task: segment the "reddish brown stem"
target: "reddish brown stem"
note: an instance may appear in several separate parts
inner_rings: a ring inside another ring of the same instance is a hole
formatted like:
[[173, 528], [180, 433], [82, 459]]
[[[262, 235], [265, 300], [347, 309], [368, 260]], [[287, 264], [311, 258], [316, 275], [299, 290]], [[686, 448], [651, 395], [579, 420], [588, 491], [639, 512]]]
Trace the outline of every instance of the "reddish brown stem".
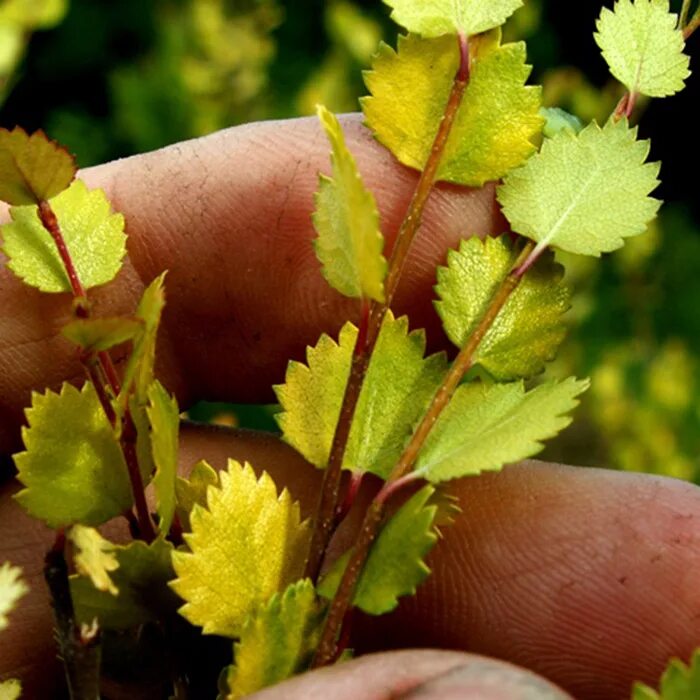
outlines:
[[[136, 430], [131, 413], [126, 409], [120, 443], [128, 470], [139, 528], [144, 539], [151, 542], [156, 535], [145, 498], [144, 486], [139, 467], [136, 449]], [[58, 220], [49, 202], [43, 200], [38, 205], [39, 217], [43, 225], [54, 241], [70, 283], [75, 300], [74, 307], [77, 315], [86, 319], [89, 315], [86, 291], [80, 279], [60, 228]], [[97, 356], [104, 378], [100, 374], [92, 357], [82, 357], [83, 363], [90, 379], [94, 385], [100, 402], [111, 425], [116, 426], [116, 414], [105, 388], [105, 378], [115, 397], [120, 393], [120, 382], [110, 355], [106, 352], [100, 352]]]
[[351, 606], [356, 586], [383, 518], [385, 505], [390, 495], [396, 492], [398, 485], [411, 482], [409, 472], [413, 466], [420, 450], [443, 410], [448, 404], [465, 373], [471, 368], [474, 354], [489, 329], [523, 277], [522, 266], [536, 246], [532, 241], [528, 241], [494, 295], [489, 305], [474, 331], [467, 340], [435, 395], [420, 423], [385, 484], [371, 504], [365, 516], [362, 527], [337, 591], [331, 604], [314, 662], [314, 667], [325, 665], [331, 662], [335, 654], [336, 641], [346, 615]]
[[343, 459], [361, 389], [385, 315], [392, 302], [412, 242], [420, 226], [425, 205], [435, 183], [442, 157], [470, 77], [470, 60], [467, 36], [461, 33], [458, 37], [459, 53], [459, 64], [445, 110], [424, 169], [421, 174], [392, 250], [385, 286], [385, 303], [373, 301], [366, 313], [363, 305], [362, 321], [353, 354], [352, 363], [333, 440], [314, 523], [314, 530], [305, 575], [313, 580], [318, 578], [324, 555], [333, 533], [340, 492], [340, 481]]
[[389, 269], [385, 285], [386, 291], [386, 306], [390, 307], [403, 270], [409, 249], [422, 220], [424, 209], [437, 177], [443, 154], [466, 90], [470, 76], [470, 62], [468, 41], [466, 35], [460, 34], [458, 38], [459, 50], [459, 65], [442, 119], [434, 140], [425, 166], [421, 174], [405, 217], [398, 232], [389, 263]]
[[85, 298], [86, 294], [85, 290], [80, 280], [68, 250], [64, 239], [56, 216], [48, 201], [42, 200], [38, 206], [39, 217], [44, 227], [52, 237], [57, 248], [60, 257], [69, 280], [74, 297], [80, 299]]

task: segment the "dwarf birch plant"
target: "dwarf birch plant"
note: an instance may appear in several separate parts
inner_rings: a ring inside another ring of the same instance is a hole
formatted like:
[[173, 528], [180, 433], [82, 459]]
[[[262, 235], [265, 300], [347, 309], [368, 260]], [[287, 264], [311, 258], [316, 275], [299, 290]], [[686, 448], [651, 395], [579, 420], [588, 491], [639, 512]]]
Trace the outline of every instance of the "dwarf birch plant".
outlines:
[[[328, 285], [356, 301], [357, 311], [334, 338], [323, 334], [302, 361], [292, 360], [277, 391], [282, 438], [324, 473], [318, 506], [311, 520], [302, 521], [298, 504], [267, 475], [232, 459], [220, 474], [201, 461], [187, 478], [177, 477], [179, 404], [154, 375], [157, 332], [168, 289], [165, 274], [152, 281], [131, 317], [97, 318], [92, 313], [89, 290], [116, 277], [125, 255], [124, 221], [100, 190], [90, 190], [77, 178], [73, 157], [41, 133], [0, 130], [0, 197], [11, 206], [11, 221], [2, 227], [3, 249], [13, 274], [44, 292], [72, 294], [73, 320], [63, 329], [85, 368], [86, 383], [34, 394], [23, 433], [25, 450], [15, 456], [22, 507], [57, 533], [45, 567], [71, 697], [93, 700], [99, 696], [101, 657], [118, 640], [135, 640], [157, 625], [165, 670], [162, 682], [175, 697], [185, 697], [193, 676], [182, 641], [197, 646], [206, 634], [228, 639], [231, 659], [219, 676], [219, 698], [236, 699], [313, 667], [330, 664], [345, 656], [352, 607], [378, 616], [391, 610], [430, 574], [425, 558], [438, 540], [438, 530], [459, 515], [447, 489], [451, 480], [496, 470], [533, 455], [567, 425], [588, 380], [571, 377], [557, 382], [541, 376], [563, 340], [570, 299], [554, 250], [599, 257], [644, 231], [661, 204], [651, 196], [658, 183], [659, 164], [648, 162], [649, 145], [630, 124], [638, 96], [663, 97], [681, 90], [689, 74], [684, 42], [699, 22], [684, 3], [681, 19], [670, 13], [667, 0], [621, 0], [601, 13], [594, 38], [625, 93], [607, 123], [586, 125], [542, 108], [540, 87], [530, 85], [525, 44], [503, 42], [500, 27], [521, 4], [520, 0], [385, 0], [403, 31], [395, 48], [382, 43], [365, 78], [370, 94], [361, 101], [367, 127], [401, 164], [418, 171], [417, 185], [394, 245], [386, 247], [375, 199], [362, 180], [338, 119], [322, 105], [317, 114], [330, 145], [329, 171], [320, 174], [314, 212], [315, 250]], [[426, 355], [425, 333], [391, 311], [395, 293], [432, 189], [439, 181], [474, 187], [499, 180], [498, 199], [513, 231], [465, 239], [436, 272], [436, 308], [456, 356]], [[368, 472], [381, 479], [353, 546], [334, 562], [326, 561], [329, 544]], [[24, 591], [16, 570], [0, 568], [0, 622]], [[134, 541], [110, 543], [95, 528], [120, 516], [127, 519]], [[117, 371], [110, 351], [126, 345], [131, 350], [122, 372]], [[145, 487], [154, 488], [155, 512], [146, 504]], [[641, 687], [635, 697], [653, 697]]]

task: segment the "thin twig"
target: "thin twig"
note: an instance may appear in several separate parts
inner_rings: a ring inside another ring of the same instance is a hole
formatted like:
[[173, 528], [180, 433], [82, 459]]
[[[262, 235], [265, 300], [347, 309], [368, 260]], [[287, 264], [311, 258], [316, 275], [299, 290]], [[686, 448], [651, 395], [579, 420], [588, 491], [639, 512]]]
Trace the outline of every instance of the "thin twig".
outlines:
[[45, 555], [44, 576], [50, 592], [60, 653], [63, 660], [69, 692], [71, 700], [99, 700], [99, 689], [101, 650], [101, 638], [97, 626], [81, 627], [76, 621], [70, 589], [67, 563], [65, 557], [65, 534], [58, 530], [54, 545]]
[[396, 486], [399, 482], [410, 483], [408, 476], [425, 441], [440, 415], [449, 402], [464, 375], [472, 366], [474, 355], [485, 335], [520, 282], [526, 270], [523, 265], [535, 248], [534, 242], [528, 241], [514, 263], [509, 274], [502, 281], [477, 326], [466, 342], [433, 398], [419, 425], [384, 485], [369, 506], [340, 583], [330, 607], [313, 663], [313, 668], [329, 664], [336, 654], [336, 641], [346, 615], [351, 606], [356, 586], [382, 522], [388, 497], [397, 491]]
[[340, 494], [340, 484], [343, 459], [361, 390], [385, 315], [393, 300], [411, 244], [420, 226], [425, 206], [435, 184], [443, 154], [470, 78], [470, 60], [467, 36], [461, 33], [458, 37], [459, 53], [459, 65], [448, 100], [429, 155], [400, 228], [390, 257], [387, 276], [385, 282], [385, 303], [373, 301], [368, 309], [363, 305], [362, 321], [353, 353], [350, 374], [346, 385], [340, 412], [324, 477], [314, 523], [314, 530], [305, 572], [305, 576], [314, 580], [318, 578], [324, 555], [333, 533]]

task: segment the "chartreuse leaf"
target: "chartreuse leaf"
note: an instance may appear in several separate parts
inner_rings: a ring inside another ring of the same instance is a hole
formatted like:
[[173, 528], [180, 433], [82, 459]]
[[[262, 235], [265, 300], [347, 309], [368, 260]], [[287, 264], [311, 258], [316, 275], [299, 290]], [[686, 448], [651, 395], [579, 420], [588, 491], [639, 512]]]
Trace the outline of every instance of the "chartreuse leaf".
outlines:
[[430, 482], [436, 483], [482, 472], [499, 470], [505, 465], [530, 457], [542, 449], [542, 441], [554, 436], [570, 424], [571, 419], [567, 414], [579, 404], [575, 398], [588, 388], [589, 381], [570, 378], [559, 382], [547, 382], [526, 393], [522, 381], [505, 384], [468, 383], [460, 386], [430, 433], [416, 462], [415, 472]]
[[[472, 66], [471, 77], [446, 145], [436, 178], [477, 187], [490, 180], [496, 180], [521, 163], [535, 151], [533, 141], [538, 137], [544, 121], [540, 114], [540, 87], [524, 86], [531, 69], [525, 62], [525, 43], [500, 44], [499, 30], [473, 39], [470, 43]], [[362, 100], [362, 107], [368, 124], [378, 138], [403, 164], [420, 170], [424, 168], [443, 116], [459, 60], [458, 43], [452, 35], [429, 40], [409, 35], [398, 39], [398, 52], [383, 43], [364, 79], [372, 95]]]
[[557, 107], [544, 107], [539, 111], [545, 120], [543, 131], [543, 135], [548, 138], [552, 138], [562, 131], [568, 131], [574, 134], [578, 134], [584, 127], [580, 119], [574, 115], [569, 113], [562, 109]]
[[178, 459], [179, 411], [176, 398], [169, 395], [160, 382], [154, 381], [148, 391], [149, 401], [147, 412], [151, 430], [151, 443], [153, 460], [156, 470], [152, 481], [156, 497], [156, 509], [159, 516], [159, 530], [163, 533], [167, 533], [171, 526], [175, 510], [175, 483], [177, 471]]
[[178, 578], [170, 585], [185, 601], [180, 613], [191, 622], [202, 627], [205, 634], [217, 634], [233, 637], [239, 636], [249, 615], [274, 594], [301, 577], [310, 540], [309, 522], [300, 522], [299, 506], [285, 489], [278, 497], [274, 481], [265, 473], [258, 479], [249, 464], [242, 466], [234, 460], [229, 460], [227, 471], [219, 472], [221, 487], [211, 486], [208, 490], [208, 508], [195, 505], [190, 517], [192, 531], [184, 537], [191, 551], [174, 552], [173, 562]]
[[[446, 360], [442, 354], [425, 358], [425, 335], [421, 330], [408, 334], [408, 318], [395, 319], [389, 312], [385, 318], [361, 391], [343, 462], [344, 468], [375, 473], [381, 477], [386, 477], [398, 458], [415, 422], [420, 416], [440, 384], [446, 370]], [[340, 332], [338, 345], [326, 335], [322, 335], [316, 346], [307, 350], [307, 365], [294, 361], [289, 363], [285, 384], [274, 387], [284, 412], [277, 416], [285, 440], [319, 468], [326, 466], [349, 372], [358, 329], [348, 322]]]
[[490, 0], [486, 3], [482, 0], [419, 0], [383, 0], [386, 4], [393, 8], [391, 18], [410, 32], [418, 33], [426, 37], [435, 37], [447, 34], [456, 34], [461, 32], [469, 36], [480, 33], [503, 24], [508, 17], [523, 4], [521, 0]]
[[166, 584], [174, 577], [171, 561], [173, 546], [168, 542], [159, 538], [149, 545], [141, 541], [134, 541], [125, 546], [115, 545], [113, 551], [119, 567], [111, 574], [114, 587], [119, 591], [116, 595], [97, 589], [90, 578], [85, 576], [72, 576], [70, 583], [78, 620], [82, 623], [90, 623], [94, 618], [98, 620], [100, 627], [107, 629], [124, 629], [145, 623], [173, 613], [178, 606], [178, 599]]
[[69, 537], [76, 549], [74, 558], [76, 569], [78, 573], [89, 578], [97, 590], [107, 592], [115, 596], [119, 593], [118, 589], [111, 577], [111, 572], [115, 571], [119, 565], [115, 553], [116, 546], [111, 542], [105, 539], [96, 529], [75, 524], [69, 531]]
[[0, 568], [0, 631], [5, 629], [8, 625], [8, 614], [12, 611], [19, 599], [25, 595], [29, 590], [21, 577], [22, 570], [18, 567], [12, 566], [9, 562], [5, 562]]
[[6, 681], [0, 682], [0, 700], [17, 700], [21, 695], [21, 684], [19, 680], [15, 679], [11, 679]]
[[136, 400], [139, 405], [145, 406], [148, 402], [148, 392], [154, 378], [154, 374], [157, 334], [163, 309], [165, 305], [164, 279], [167, 273], [163, 272], [148, 285], [143, 294], [136, 311], [136, 317], [142, 324], [142, 331], [135, 339], [133, 350], [127, 363], [122, 384], [122, 391], [119, 398], [120, 406], [125, 403], [134, 387]]
[[19, 481], [26, 487], [15, 496], [22, 506], [33, 516], [43, 520], [52, 528], [66, 527], [75, 523], [97, 526], [122, 513], [132, 505], [132, 495], [126, 466], [121, 450], [92, 385], [89, 381], [79, 390], [65, 382], [59, 395], [48, 390], [45, 394], [33, 393], [32, 405], [26, 412], [28, 426], [22, 429], [25, 451], [14, 455]]
[[319, 640], [322, 618], [313, 585], [310, 580], [304, 579], [290, 585], [283, 593], [275, 593], [269, 601], [255, 610], [243, 626], [239, 639], [234, 646], [235, 664], [229, 667], [226, 678], [229, 692], [221, 696], [224, 700], [237, 700], [264, 688], [280, 682], [306, 669]]
[[633, 700], [695, 700], [700, 697], [700, 649], [696, 649], [688, 666], [678, 659], [672, 660], [662, 676], [658, 692], [642, 683], [636, 683], [633, 692]]
[[[86, 289], [109, 282], [117, 275], [126, 251], [125, 245], [124, 219], [121, 214], [111, 212], [110, 204], [102, 190], [89, 190], [82, 181], [78, 180], [50, 201], [56, 215], [65, 242], [79, 278]], [[71, 292], [71, 286], [52, 237], [39, 220], [37, 206], [21, 207], [12, 207], [10, 211], [12, 222], [0, 227], [4, 241], [3, 251], [9, 260], [8, 267], [27, 284], [46, 292]]]
[[[423, 559], [437, 541], [437, 536], [434, 524], [438, 508], [431, 500], [435, 493], [435, 487], [427, 485], [409, 499], [389, 521], [382, 530], [372, 548], [356, 588], [353, 604], [369, 614], [381, 615], [395, 608], [400, 596], [413, 594], [430, 572]], [[330, 599], [334, 596], [351, 553], [347, 552], [334, 565], [319, 585], [319, 594]]]
[[[566, 332], [560, 318], [569, 307], [569, 292], [562, 282], [563, 268], [553, 262], [552, 256], [547, 256], [530, 269], [508, 300], [486, 333], [473, 356], [473, 361], [488, 370], [492, 376], [501, 381], [531, 376], [542, 370], [545, 362], [552, 359]], [[449, 251], [448, 266], [438, 268], [436, 290], [441, 300], [435, 303], [447, 335], [456, 346], [462, 347], [474, 331], [485, 313], [498, 287], [510, 272], [518, 254], [509, 234], [496, 238], [488, 237], [483, 241], [475, 237], [461, 243], [459, 251]]]
[[58, 144], [49, 139], [41, 130], [29, 135], [22, 129], [17, 127], [12, 130], [0, 129], [0, 199], [14, 206], [35, 205], [42, 201], [50, 199], [69, 187], [76, 174], [76, 165], [74, 157]]
[[188, 531], [190, 527], [189, 515], [196, 504], [206, 508], [208, 487], [212, 485], [218, 486], [219, 482], [218, 474], [206, 461], [200, 461], [195, 465], [187, 479], [180, 477], [176, 478], [175, 488], [178, 512], [183, 528]]
[[386, 273], [387, 265], [382, 253], [384, 242], [379, 226], [379, 216], [374, 196], [364, 185], [352, 155], [346, 146], [341, 127], [336, 117], [324, 107], [318, 106], [318, 116], [332, 146], [332, 156], [333, 177], [320, 175], [313, 222], [319, 237], [314, 242], [316, 253], [322, 264], [322, 271], [330, 285], [346, 296], [376, 299], [379, 303], [384, 301], [383, 281]]
[[[647, 195], [658, 185], [659, 163], [645, 163], [649, 150], [649, 142], [636, 140], [637, 128], [630, 129], [624, 119], [616, 122], [611, 120], [601, 129], [594, 121], [576, 136], [566, 131], [544, 142], [541, 152], [529, 160], [527, 164], [509, 174], [498, 191], [498, 198], [513, 230], [538, 242], [537, 252], [550, 244], [568, 252], [596, 256], [623, 246], [624, 238], [642, 233], [656, 214], [661, 202]], [[625, 184], [618, 187], [610, 186], [613, 182]]]
[[77, 319], [72, 321], [62, 328], [62, 334], [69, 340], [89, 352], [99, 352], [107, 350], [117, 345], [133, 340], [142, 331], [143, 323], [140, 319], [115, 317], [116, 318], [101, 318]]
[[604, 7], [596, 25], [598, 31], [594, 35], [612, 74], [632, 93], [640, 93], [653, 97], [662, 97], [671, 95], [683, 89], [685, 80], [689, 75], [689, 57], [683, 53], [685, 42], [682, 31], [677, 28], [677, 15], [671, 13], [668, 0], [618, 0], [612, 11]]

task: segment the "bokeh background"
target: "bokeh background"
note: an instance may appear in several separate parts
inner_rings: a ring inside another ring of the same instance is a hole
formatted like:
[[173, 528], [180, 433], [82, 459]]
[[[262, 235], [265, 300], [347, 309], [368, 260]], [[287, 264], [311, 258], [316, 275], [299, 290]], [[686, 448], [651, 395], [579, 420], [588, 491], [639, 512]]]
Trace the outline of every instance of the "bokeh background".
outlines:
[[[394, 43], [396, 31], [381, 0], [0, 0], [0, 125], [43, 129], [70, 148], [82, 167], [151, 149], [247, 121], [310, 114], [319, 101], [336, 111], [354, 111], [364, 90], [360, 71], [367, 66], [380, 38]], [[576, 300], [568, 318], [572, 332], [552, 372], [592, 376], [593, 384], [577, 414], [575, 425], [548, 447], [544, 456], [573, 463], [666, 474], [700, 482], [700, 236], [697, 165], [699, 76], [692, 75], [682, 95], [641, 105], [641, 134], [652, 139], [652, 158], [662, 160], [662, 214], [645, 235], [631, 240], [624, 249], [601, 260], [563, 257]], [[585, 121], [606, 119], [622, 92], [610, 78], [591, 35], [602, 2], [563, 3], [558, 0], [527, 0], [506, 26], [507, 39], [526, 39], [535, 82], [543, 84], [546, 105], [564, 107]], [[274, 430], [273, 408], [200, 404], [189, 413], [196, 419]], [[687, 51], [700, 54], [700, 39], [691, 37]]]

